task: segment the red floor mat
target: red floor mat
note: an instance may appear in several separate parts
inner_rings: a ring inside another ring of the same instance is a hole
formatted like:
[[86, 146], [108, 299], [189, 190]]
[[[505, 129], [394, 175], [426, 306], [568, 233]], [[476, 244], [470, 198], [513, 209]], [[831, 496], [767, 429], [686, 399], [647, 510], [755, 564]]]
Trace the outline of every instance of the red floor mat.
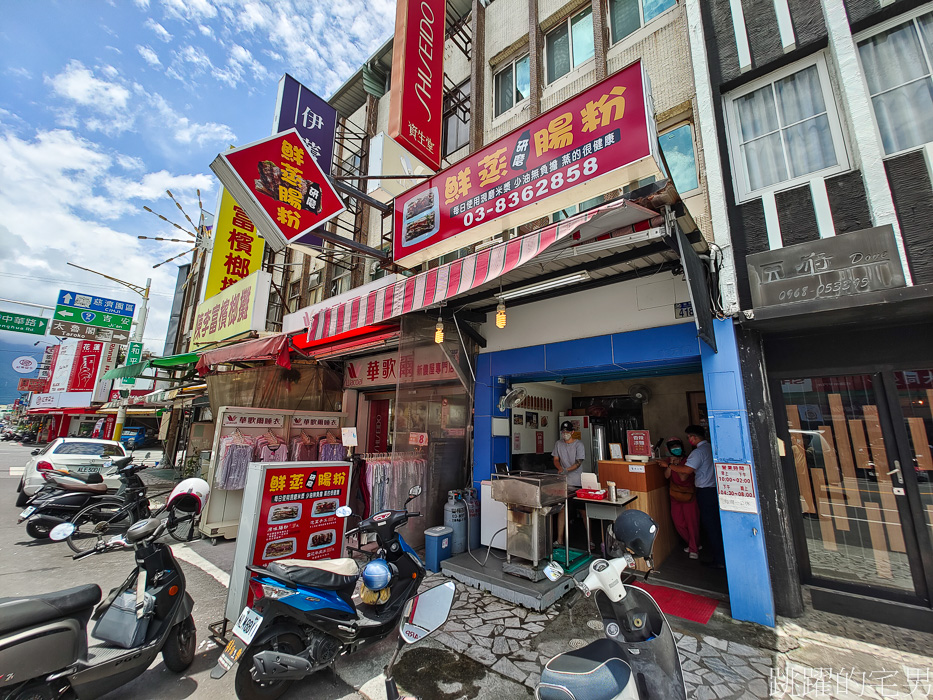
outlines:
[[713, 599], [667, 587], [638, 582], [632, 584], [649, 593], [656, 601], [664, 614], [671, 615], [706, 625], [712, 616], [719, 602]]

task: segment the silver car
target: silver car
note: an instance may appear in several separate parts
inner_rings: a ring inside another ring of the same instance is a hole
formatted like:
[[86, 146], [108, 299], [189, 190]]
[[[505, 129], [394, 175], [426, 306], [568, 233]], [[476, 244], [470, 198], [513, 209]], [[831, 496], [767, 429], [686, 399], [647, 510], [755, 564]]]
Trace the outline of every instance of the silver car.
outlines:
[[107, 474], [112, 458], [125, 456], [126, 452], [121, 444], [115, 441], [86, 438], [58, 438], [47, 445], [34, 451], [30, 460], [26, 465], [22, 483], [22, 491], [28, 496], [33, 495], [45, 482], [40, 472], [51, 469], [86, 474], [101, 471], [109, 490], [119, 488], [120, 482], [116, 474]]

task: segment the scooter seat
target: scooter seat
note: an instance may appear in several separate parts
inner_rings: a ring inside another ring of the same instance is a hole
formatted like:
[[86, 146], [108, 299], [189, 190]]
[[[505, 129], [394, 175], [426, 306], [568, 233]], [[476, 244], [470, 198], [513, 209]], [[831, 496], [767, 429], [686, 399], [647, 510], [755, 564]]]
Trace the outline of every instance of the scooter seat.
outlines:
[[108, 489], [107, 486], [102, 480], [97, 483], [89, 483], [79, 480], [71, 479], [69, 475], [61, 477], [52, 477], [51, 480], [56, 487], [69, 492], [76, 492], [98, 494], [106, 494]]
[[616, 643], [608, 639], [600, 639], [580, 649], [562, 653], [552, 658], [546, 665], [541, 675], [536, 695], [539, 700], [572, 700], [585, 698], [587, 700], [610, 700], [618, 696], [632, 681], [631, 667], [620, 657]]
[[351, 558], [339, 558], [337, 559], [311, 561], [294, 559], [285, 559], [270, 563], [266, 568], [276, 576], [283, 577], [299, 585], [319, 588], [327, 590], [337, 590], [355, 585], [360, 573], [359, 567], [356, 561]]
[[34, 595], [27, 598], [0, 598], [0, 633], [5, 633], [57, 619], [73, 617], [81, 619], [82, 624], [86, 624], [95, 606], [101, 599], [102, 594], [100, 587], [94, 584], [90, 584], [47, 594]]

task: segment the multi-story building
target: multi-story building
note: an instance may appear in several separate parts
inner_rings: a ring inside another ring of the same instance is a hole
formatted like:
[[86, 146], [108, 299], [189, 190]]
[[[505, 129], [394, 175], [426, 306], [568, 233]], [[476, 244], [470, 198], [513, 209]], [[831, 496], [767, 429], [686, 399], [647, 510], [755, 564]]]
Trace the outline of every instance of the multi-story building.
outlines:
[[933, 206], [930, 111], [933, 92], [933, 3], [893, 0], [685, 0], [715, 241], [730, 247], [736, 273], [737, 334], [742, 355], [757, 487], [761, 495], [768, 555], [778, 610], [791, 614], [803, 608], [802, 584], [808, 584], [814, 607], [929, 630], [933, 587], [933, 506], [931, 446], [933, 442], [933, 357], [931, 353], [933, 277], [929, 224]]

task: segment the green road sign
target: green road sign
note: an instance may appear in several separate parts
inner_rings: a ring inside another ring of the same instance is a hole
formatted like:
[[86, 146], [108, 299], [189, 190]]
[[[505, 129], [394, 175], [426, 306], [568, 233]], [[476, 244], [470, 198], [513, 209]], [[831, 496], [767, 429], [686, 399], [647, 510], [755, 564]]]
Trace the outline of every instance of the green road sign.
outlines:
[[[124, 366], [134, 364], [140, 361], [143, 345], [142, 343], [133, 341], [128, 344], [126, 359]], [[136, 377], [126, 377], [121, 380], [124, 385], [134, 385], [136, 381]]]
[[132, 323], [132, 317], [98, 311], [86, 310], [64, 305], [57, 305], [54, 316], [54, 320], [75, 324], [80, 324], [100, 328], [130, 331]]
[[29, 334], [40, 335], [45, 335], [47, 331], [48, 319], [27, 315], [4, 312], [0, 312], [0, 330], [5, 330]]

